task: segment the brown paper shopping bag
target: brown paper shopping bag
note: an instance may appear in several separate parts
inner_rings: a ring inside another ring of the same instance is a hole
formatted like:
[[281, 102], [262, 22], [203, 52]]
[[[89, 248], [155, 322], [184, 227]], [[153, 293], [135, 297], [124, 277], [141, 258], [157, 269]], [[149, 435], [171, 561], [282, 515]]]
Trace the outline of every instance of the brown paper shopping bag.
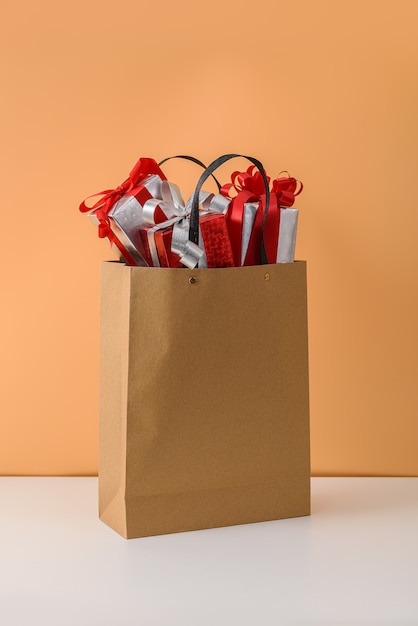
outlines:
[[99, 493], [101, 519], [127, 538], [261, 521], [310, 514], [310, 489], [306, 269], [305, 262], [221, 269], [177, 269], [130, 267], [118, 262], [104, 262], [102, 266], [101, 305], [101, 371]]
[[[118, 262], [103, 262], [102, 268], [101, 303], [101, 376], [99, 474], [99, 506], [101, 519], [127, 538], [262, 521], [310, 514], [310, 479], [306, 263], [294, 263], [211, 269], [130, 267]], [[200, 178], [195, 191], [190, 224], [190, 240], [198, 242], [198, 201], [201, 185], [217, 166], [237, 155], [225, 155], [212, 163]], [[266, 189], [266, 213], [269, 200], [268, 182], [261, 164], [250, 158], [262, 174]]]

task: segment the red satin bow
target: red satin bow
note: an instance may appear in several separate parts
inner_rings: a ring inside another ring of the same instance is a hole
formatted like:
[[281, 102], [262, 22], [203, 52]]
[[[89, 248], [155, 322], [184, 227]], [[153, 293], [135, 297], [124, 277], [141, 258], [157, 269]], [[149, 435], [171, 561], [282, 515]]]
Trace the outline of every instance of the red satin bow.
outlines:
[[[257, 212], [251, 235], [247, 253], [243, 265], [252, 265], [261, 263], [260, 252], [261, 248], [262, 224], [266, 201], [266, 191], [262, 175], [255, 166], [251, 166], [244, 172], [234, 171], [231, 177], [232, 182], [222, 186], [221, 191], [223, 195], [232, 199], [227, 215], [227, 221], [229, 228], [231, 241], [233, 248], [235, 265], [241, 265], [241, 257], [242, 235], [245, 202], [260, 202], [260, 207]], [[280, 207], [291, 207], [296, 197], [303, 189], [302, 183], [289, 176], [274, 179], [271, 187], [270, 202], [264, 230], [264, 242], [268, 263], [276, 263], [280, 215]], [[236, 192], [236, 196], [231, 196], [232, 189]], [[267, 177], [269, 185], [271, 179]]]
[[[245, 190], [260, 199], [265, 193], [265, 187], [262, 175], [255, 166], [251, 165], [246, 172], [235, 171], [231, 176], [232, 182], [222, 186], [221, 193], [225, 196], [232, 197], [230, 193], [233, 188], [238, 193]], [[292, 177], [287, 176], [274, 179], [271, 188], [271, 193], [276, 195], [278, 205], [288, 207], [292, 206], [296, 196], [300, 194], [303, 189], [303, 184], [299, 181]], [[270, 183], [270, 177], [266, 176], [268, 182]]]
[[[251, 165], [246, 172], [234, 171], [231, 176], [232, 183], [229, 183], [222, 186], [221, 191], [223, 195], [231, 197], [229, 192], [233, 189], [238, 193], [244, 190], [251, 193], [252, 196], [261, 197], [261, 195], [265, 194], [265, 187], [262, 175], [255, 166]], [[267, 180], [270, 184], [270, 177], [267, 177]], [[254, 170], [256, 170], [254, 174]]]
[[298, 195], [303, 191], [303, 183], [292, 177], [288, 176], [274, 179], [271, 192], [276, 195], [278, 204], [283, 207], [289, 207], [293, 206], [295, 198]]
[[[80, 204], [79, 208], [81, 212], [89, 212], [95, 210], [96, 217], [99, 221], [98, 234], [100, 238], [109, 237], [111, 230], [108, 214], [113, 205], [122, 197], [129, 194], [135, 190], [145, 178], [151, 175], [158, 175], [163, 180], [167, 179], [155, 160], [151, 158], [140, 158], [130, 173], [127, 179], [120, 185], [114, 189], [106, 190], [93, 194]], [[91, 208], [85, 204], [86, 200], [98, 196], [102, 196]]]

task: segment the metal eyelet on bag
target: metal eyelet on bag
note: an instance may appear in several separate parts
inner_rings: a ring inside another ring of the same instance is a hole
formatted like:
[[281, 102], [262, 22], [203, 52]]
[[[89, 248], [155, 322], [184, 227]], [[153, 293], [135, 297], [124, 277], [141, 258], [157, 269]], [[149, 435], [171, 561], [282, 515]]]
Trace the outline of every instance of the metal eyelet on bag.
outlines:
[[195, 276], [191, 276], [190, 278], [189, 276], [189, 283], [191, 284], [195, 284], [197, 282], [197, 278]]

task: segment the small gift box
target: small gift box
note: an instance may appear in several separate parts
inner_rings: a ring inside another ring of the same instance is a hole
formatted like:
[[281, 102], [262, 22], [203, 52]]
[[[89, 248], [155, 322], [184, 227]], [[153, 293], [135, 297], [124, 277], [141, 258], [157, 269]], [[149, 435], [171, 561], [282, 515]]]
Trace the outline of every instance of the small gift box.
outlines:
[[[269, 205], [265, 216], [266, 202], [266, 192], [263, 179], [260, 172], [254, 172], [255, 168], [251, 166], [246, 172], [234, 172], [231, 177], [232, 182], [222, 186], [221, 193], [230, 200], [226, 213], [227, 223], [233, 249], [235, 265], [255, 265], [261, 263], [261, 240], [263, 239], [267, 262], [274, 263], [293, 262], [295, 249], [298, 209], [291, 209], [295, 198], [302, 190], [302, 184], [289, 176], [275, 179], [271, 187]], [[231, 196], [232, 191], [237, 195]], [[271, 178], [267, 177], [269, 184]]]
[[199, 220], [199, 244], [204, 248], [205, 254], [199, 262], [199, 267], [218, 268], [234, 266], [234, 259], [231, 244], [224, 214], [209, 211], [207, 212], [201, 212]]
[[[139, 226], [137, 236], [140, 238], [144, 257], [150, 265], [158, 267], [169, 267], [174, 268], [185, 267], [232, 267], [234, 263], [233, 255], [224, 213], [220, 213], [216, 202], [212, 203], [214, 195], [203, 191], [199, 192], [199, 204], [203, 207], [199, 214], [199, 226], [200, 236], [199, 245], [192, 243], [189, 239], [189, 219], [191, 208], [192, 197], [185, 203], [180, 190], [176, 184], [163, 181], [161, 185], [161, 199], [150, 199], [143, 206], [143, 216], [147, 223]], [[162, 212], [166, 219], [158, 223], [154, 211], [155, 206]]]
[[[138, 227], [137, 234], [143, 246], [144, 256], [147, 260], [149, 265], [156, 267], [195, 267], [203, 254], [202, 250], [196, 245], [189, 241], [188, 232], [189, 228], [187, 218], [190, 212], [190, 200], [185, 204], [181, 191], [178, 186], [165, 180], [161, 185], [161, 199], [155, 198], [146, 201], [143, 207], [143, 224]], [[213, 195], [202, 191], [200, 199], [203, 203]]]
[[[163, 267], [179, 268], [184, 267], [184, 259], [181, 261], [187, 245], [191, 244], [188, 239], [189, 220], [185, 219], [183, 224], [176, 223], [168, 225], [164, 223], [155, 226], [147, 225], [140, 227], [139, 231], [144, 251], [144, 256], [147, 260], [149, 265]], [[202, 211], [200, 215], [199, 224], [200, 235], [199, 247], [195, 252], [198, 257], [198, 267], [234, 267], [234, 262], [231, 245], [224, 215], [219, 213]], [[173, 231], [175, 235], [173, 240]]]
[[[99, 238], [107, 237], [113, 247], [128, 264], [139, 266], [149, 265], [149, 255], [139, 232], [138, 226], [145, 223], [143, 212], [144, 205], [151, 199], [157, 199], [161, 202], [162, 182], [167, 179], [154, 159], [141, 158], [130, 173], [128, 179], [114, 190], [106, 190], [93, 195], [102, 197], [91, 207], [87, 207], [84, 201], [79, 207], [82, 212], [90, 212], [89, 218], [98, 226]], [[157, 204], [154, 209], [154, 220], [159, 221], [165, 220], [165, 216], [161, 208]]]
[[154, 235], [155, 239], [155, 243], [161, 267], [179, 268], [184, 267], [180, 260], [180, 256], [172, 250], [173, 227], [169, 226], [161, 230], [157, 230]]

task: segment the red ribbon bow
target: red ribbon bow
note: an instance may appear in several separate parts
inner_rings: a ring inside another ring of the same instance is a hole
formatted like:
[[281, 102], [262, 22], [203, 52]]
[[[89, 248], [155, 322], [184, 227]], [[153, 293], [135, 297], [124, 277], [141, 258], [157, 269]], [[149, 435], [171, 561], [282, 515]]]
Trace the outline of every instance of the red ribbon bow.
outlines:
[[[253, 165], [248, 168], [246, 172], [234, 171], [231, 176], [232, 183], [229, 183], [222, 186], [221, 193], [226, 196], [231, 197], [229, 192], [233, 189], [238, 193], [245, 191], [249, 192], [253, 196], [260, 198], [265, 192], [265, 187], [262, 175], [254, 165]], [[270, 183], [270, 177], [267, 177], [268, 182]]]
[[[258, 199], [265, 195], [265, 187], [262, 175], [255, 166], [251, 165], [245, 172], [234, 171], [231, 177], [232, 182], [222, 186], [221, 192], [224, 196], [231, 197], [230, 191], [233, 189], [238, 193], [246, 191]], [[289, 176], [274, 179], [271, 188], [271, 194], [275, 194], [279, 206], [286, 207], [292, 207], [296, 196], [300, 194], [303, 189], [303, 184], [294, 178]], [[268, 183], [270, 183], [270, 177], [266, 176]]]
[[[108, 237], [111, 235], [111, 231], [108, 213], [113, 206], [121, 197], [131, 194], [140, 184], [146, 178], [151, 175], [158, 175], [165, 181], [165, 176], [155, 160], [151, 158], [140, 158], [130, 173], [127, 179], [120, 185], [114, 189], [106, 190], [93, 194], [80, 204], [79, 208], [81, 212], [89, 212], [95, 210], [96, 217], [99, 221], [98, 234], [100, 238]], [[88, 207], [85, 202], [89, 199], [98, 196], [102, 196], [92, 207]]]
[[294, 203], [295, 197], [301, 193], [303, 189], [303, 185], [302, 182], [288, 175], [287, 177], [281, 177], [273, 180], [272, 189], [272, 193], [276, 195], [277, 199], [278, 205], [284, 207], [291, 207]]

